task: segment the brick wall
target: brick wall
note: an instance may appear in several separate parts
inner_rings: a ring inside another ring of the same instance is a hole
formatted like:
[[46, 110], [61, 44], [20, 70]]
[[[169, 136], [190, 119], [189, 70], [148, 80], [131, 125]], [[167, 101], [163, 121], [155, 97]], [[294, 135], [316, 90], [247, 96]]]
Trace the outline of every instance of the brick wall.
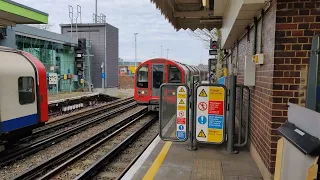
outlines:
[[[291, 102], [305, 107], [306, 91], [307, 79], [308, 63], [310, 55], [312, 36], [320, 33], [320, 0], [277, 0], [276, 25], [276, 40], [275, 45], [274, 68], [275, 69], [273, 81], [274, 84], [272, 102], [273, 100], [272, 109], [273, 107], [271, 132], [272, 138], [271, 147], [276, 147], [276, 134], [275, 129], [285, 122], [287, 119], [287, 102]], [[270, 165], [272, 168], [276, 165], [273, 158]]]
[[[263, 43], [263, 52], [265, 60], [263, 65], [256, 66], [256, 86], [251, 89], [251, 119], [250, 138], [251, 142], [258, 152], [262, 160], [270, 173], [274, 173], [276, 154], [276, 143], [279, 137], [275, 130], [287, 120], [287, 103], [290, 102], [303, 106], [305, 105], [308, 63], [310, 55], [312, 36], [320, 33], [320, 0], [273, 0], [270, 7], [264, 16], [262, 37]], [[249, 33], [249, 39], [245, 35], [239, 42], [238, 49], [236, 45], [231, 56], [233, 61], [238, 61], [238, 69], [237, 84], [243, 84], [244, 59], [246, 54], [253, 54], [254, 29], [251, 29]], [[257, 52], [260, 53], [260, 39], [261, 19], [258, 23], [257, 46]]]
[[133, 89], [134, 87], [134, 76], [120, 75], [119, 78], [119, 88], [122, 89]]

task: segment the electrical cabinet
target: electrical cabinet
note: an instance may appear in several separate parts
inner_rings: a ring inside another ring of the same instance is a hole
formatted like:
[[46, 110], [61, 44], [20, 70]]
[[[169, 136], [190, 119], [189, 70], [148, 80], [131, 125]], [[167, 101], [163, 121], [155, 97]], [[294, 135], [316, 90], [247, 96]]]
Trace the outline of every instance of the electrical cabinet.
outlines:
[[244, 74], [244, 85], [247, 86], [255, 86], [256, 72], [255, 67], [255, 63], [252, 61], [253, 55], [246, 55], [245, 57]]

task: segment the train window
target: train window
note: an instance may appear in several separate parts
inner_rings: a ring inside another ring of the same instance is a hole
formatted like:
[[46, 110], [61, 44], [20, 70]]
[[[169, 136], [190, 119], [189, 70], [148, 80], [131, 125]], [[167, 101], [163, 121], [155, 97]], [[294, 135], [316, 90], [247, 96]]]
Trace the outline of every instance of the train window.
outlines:
[[138, 70], [137, 79], [137, 87], [144, 88], [148, 88], [148, 66], [143, 66]]
[[18, 82], [19, 100], [19, 101], [21, 105], [34, 103], [35, 99], [34, 82], [34, 81], [33, 77], [19, 77]]
[[164, 77], [164, 65], [155, 65], [154, 63], [153, 68], [153, 88], [157, 88], [156, 89], [160, 88], [161, 84], [163, 84], [164, 79], [163, 75]]
[[169, 82], [172, 83], [181, 83], [181, 75], [180, 71], [177, 67], [173, 66], [170, 66], [169, 69]]

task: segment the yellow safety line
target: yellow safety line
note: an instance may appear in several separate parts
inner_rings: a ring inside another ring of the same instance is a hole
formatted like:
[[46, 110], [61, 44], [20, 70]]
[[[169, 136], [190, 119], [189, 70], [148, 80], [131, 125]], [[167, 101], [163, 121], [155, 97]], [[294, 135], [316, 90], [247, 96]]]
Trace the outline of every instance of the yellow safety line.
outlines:
[[[158, 171], [158, 170], [163, 162], [173, 142], [169, 141], [167, 142], [166, 142], [164, 146], [153, 163], [148, 170], [143, 179], [144, 180], [150, 180], [154, 179], [155, 176]], [[171, 137], [173, 137], [175, 133], [174, 132], [176, 131], [173, 131], [171, 135]]]

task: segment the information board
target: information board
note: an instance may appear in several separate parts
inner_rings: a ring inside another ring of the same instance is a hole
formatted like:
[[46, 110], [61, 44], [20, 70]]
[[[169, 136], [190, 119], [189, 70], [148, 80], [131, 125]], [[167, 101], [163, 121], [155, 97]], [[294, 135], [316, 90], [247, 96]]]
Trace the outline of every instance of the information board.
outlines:
[[54, 85], [58, 84], [58, 77], [57, 73], [49, 73], [49, 84]]
[[176, 127], [176, 135], [177, 139], [181, 140], [185, 140], [187, 138], [186, 134], [187, 135], [186, 131], [187, 125], [186, 121], [187, 115], [187, 107], [188, 109], [187, 100], [187, 90], [185, 86], [179, 86], [177, 89], [177, 108]]
[[220, 144], [224, 142], [225, 117], [226, 89], [222, 86], [218, 86], [202, 85], [197, 87], [196, 108], [196, 137], [197, 141], [202, 142], [206, 142], [211, 143]]

